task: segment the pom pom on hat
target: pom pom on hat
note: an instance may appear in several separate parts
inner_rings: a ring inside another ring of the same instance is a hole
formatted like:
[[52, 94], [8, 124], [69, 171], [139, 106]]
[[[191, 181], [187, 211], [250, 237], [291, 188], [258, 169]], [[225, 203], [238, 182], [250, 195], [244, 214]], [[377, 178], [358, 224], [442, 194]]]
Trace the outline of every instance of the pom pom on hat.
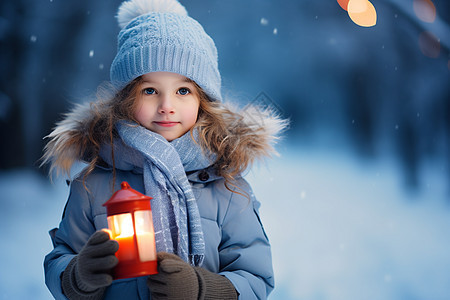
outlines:
[[133, 19], [141, 15], [153, 12], [170, 13], [174, 13], [183, 16], [187, 16], [188, 14], [184, 6], [180, 4], [177, 0], [130, 0], [122, 3], [118, 11], [117, 18], [120, 28], [122, 29]]
[[121, 90], [134, 79], [144, 74], [152, 72], [170, 72], [182, 75], [192, 80], [202, 88], [211, 101], [221, 101], [221, 79], [218, 64], [217, 50], [213, 41], [196, 20], [188, 16], [186, 9], [176, 0], [130, 0], [122, 3], [119, 8], [117, 16], [121, 29], [118, 36], [118, 52], [111, 65], [110, 72], [111, 81], [117, 90]]

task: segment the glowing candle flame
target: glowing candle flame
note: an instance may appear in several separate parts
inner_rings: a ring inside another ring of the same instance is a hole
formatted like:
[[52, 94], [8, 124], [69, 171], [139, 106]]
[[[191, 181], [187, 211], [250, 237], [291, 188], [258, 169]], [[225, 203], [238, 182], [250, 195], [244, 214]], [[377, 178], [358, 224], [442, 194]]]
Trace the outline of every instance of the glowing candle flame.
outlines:
[[120, 232], [118, 236], [117, 237], [119, 238], [130, 237], [134, 235], [134, 232], [132, 218], [131, 214], [122, 214], [114, 217], [114, 223], [115, 228], [120, 230]]

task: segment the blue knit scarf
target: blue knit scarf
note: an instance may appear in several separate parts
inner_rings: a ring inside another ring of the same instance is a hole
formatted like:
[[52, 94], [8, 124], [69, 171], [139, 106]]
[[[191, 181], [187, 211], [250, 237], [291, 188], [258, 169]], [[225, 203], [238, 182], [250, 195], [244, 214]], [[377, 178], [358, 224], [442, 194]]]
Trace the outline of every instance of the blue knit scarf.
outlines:
[[[114, 142], [114, 154], [116, 168], [126, 170], [137, 168], [143, 170], [144, 187], [146, 195], [153, 197], [151, 201], [157, 252], [163, 251], [176, 254], [191, 265], [198, 266], [202, 264], [204, 258], [205, 246], [199, 211], [196, 200], [185, 172], [203, 169], [211, 165], [211, 158], [204, 155], [200, 147], [192, 138], [190, 132], [175, 140], [169, 142], [162, 136], [137, 125], [121, 121], [115, 125], [121, 139]], [[112, 166], [111, 147], [106, 146], [101, 148], [99, 156]]]

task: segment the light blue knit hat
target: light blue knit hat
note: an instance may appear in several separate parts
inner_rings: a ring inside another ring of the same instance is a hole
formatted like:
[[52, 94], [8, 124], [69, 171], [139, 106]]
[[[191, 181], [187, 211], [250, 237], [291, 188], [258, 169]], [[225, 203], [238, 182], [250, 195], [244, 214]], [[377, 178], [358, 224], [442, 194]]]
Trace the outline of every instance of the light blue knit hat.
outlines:
[[206, 93], [211, 100], [221, 100], [221, 79], [218, 67], [218, 61], [217, 50], [213, 41], [206, 33], [200, 24], [188, 15], [186, 10], [177, 0], [132, 0], [121, 3], [117, 16], [121, 30], [118, 37], [118, 52], [112, 63], [110, 71], [111, 82], [120, 90], [136, 78], [147, 73], [161, 71], [177, 73], [189, 78], [197, 83]]

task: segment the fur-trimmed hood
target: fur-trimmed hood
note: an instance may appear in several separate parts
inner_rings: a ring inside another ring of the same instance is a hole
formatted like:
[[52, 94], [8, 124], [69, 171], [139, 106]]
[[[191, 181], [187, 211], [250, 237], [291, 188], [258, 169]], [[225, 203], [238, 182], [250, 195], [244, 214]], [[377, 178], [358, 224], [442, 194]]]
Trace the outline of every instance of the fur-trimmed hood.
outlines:
[[[72, 165], [76, 162], [82, 161], [89, 163], [92, 157], [94, 151], [89, 135], [89, 127], [92, 121], [99, 112], [94, 108], [95, 103], [87, 103], [83, 104], [77, 104], [69, 113], [65, 114], [63, 119], [57, 123], [55, 128], [46, 138], [48, 142], [44, 149], [44, 154], [42, 160], [42, 165], [50, 163], [50, 172], [56, 170], [58, 175], [63, 172], [69, 175]], [[288, 121], [281, 118], [273, 108], [264, 108], [254, 105], [248, 105], [243, 108], [234, 107], [230, 105], [222, 104], [227, 108], [238, 115], [242, 117], [232, 122], [231, 126], [239, 128], [251, 128], [250, 133], [246, 132], [242, 143], [233, 146], [234, 151], [238, 151], [242, 152], [242, 156], [249, 166], [256, 159], [276, 154], [274, 146], [282, 133], [288, 125]], [[232, 131], [231, 134], [239, 134], [242, 130]]]

